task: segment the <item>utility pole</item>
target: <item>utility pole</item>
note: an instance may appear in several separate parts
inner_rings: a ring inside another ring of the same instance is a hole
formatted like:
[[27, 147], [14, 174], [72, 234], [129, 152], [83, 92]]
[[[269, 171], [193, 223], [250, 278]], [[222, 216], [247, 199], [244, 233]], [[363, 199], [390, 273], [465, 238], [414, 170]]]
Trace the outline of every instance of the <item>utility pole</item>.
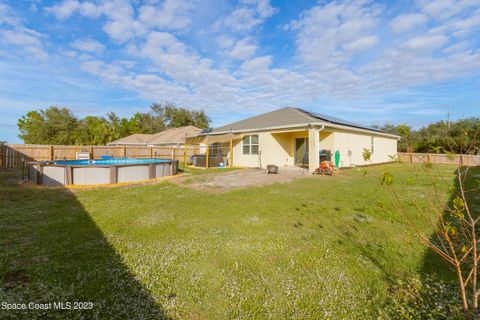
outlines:
[[448, 107], [447, 115], [447, 119], [448, 127], [449, 129], [451, 125], [450, 118], [450, 107], [448, 104], [447, 109]]

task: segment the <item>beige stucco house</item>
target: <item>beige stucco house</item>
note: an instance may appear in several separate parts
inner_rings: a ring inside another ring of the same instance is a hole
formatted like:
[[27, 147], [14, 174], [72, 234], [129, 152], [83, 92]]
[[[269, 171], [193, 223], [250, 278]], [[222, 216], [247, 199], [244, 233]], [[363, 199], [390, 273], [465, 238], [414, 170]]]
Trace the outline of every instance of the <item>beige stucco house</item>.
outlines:
[[[336, 151], [340, 156], [338, 163], [339, 167], [390, 162], [397, 152], [397, 142], [399, 136], [389, 134], [351, 122], [321, 114], [307, 111], [299, 108], [287, 107], [213, 129], [209, 132], [204, 132], [195, 138], [186, 140], [192, 143], [204, 143], [210, 146], [210, 153], [220, 150], [227, 159], [228, 165], [248, 167], [265, 167], [269, 164], [274, 164], [280, 166], [307, 166], [312, 173], [318, 167], [321, 159], [334, 161]], [[364, 149], [372, 150], [372, 155], [370, 161], [365, 161], [363, 157]]]

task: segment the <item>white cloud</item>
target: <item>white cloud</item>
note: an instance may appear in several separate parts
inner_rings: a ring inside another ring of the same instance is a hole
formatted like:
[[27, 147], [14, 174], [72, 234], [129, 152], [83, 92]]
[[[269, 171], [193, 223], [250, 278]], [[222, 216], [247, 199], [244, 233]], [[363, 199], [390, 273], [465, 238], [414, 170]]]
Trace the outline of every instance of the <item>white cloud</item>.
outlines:
[[120, 43], [124, 43], [133, 38], [137, 34], [141, 34], [145, 33], [145, 26], [134, 18], [134, 9], [128, 0], [114, 0], [103, 3], [103, 12], [108, 18], [107, 22], [103, 27], [104, 31], [114, 40]]
[[89, 1], [80, 2], [76, 0], [64, 0], [64, 1], [51, 7], [44, 8], [46, 11], [53, 14], [57, 19], [64, 20], [76, 13], [91, 18], [96, 18], [103, 14], [107, 17], [107, 21], [103, 27], [103, 30], [114, 40], [118, 42], [123, 43], [131, 39], [137, 32], [141, 33], [142, 25], [134, 19], [134, 9], [128, 0], [114, 0], [104, 1], [97, 5]]
[[473, 8], [478, 7], [478, 0], [418, 0], [420, 6], [423, 12], [436, 19], [443, 20], [447, 19], [464, 11]]
[[63, 20], [68, 18], [72, 15], [77, 12], [85, 16], [94, 18], [99, 16], [101, 13], [101, 8], [89, 1], [81, 2], [74, 0], [64, 0], [64, 1], [53, 6], [45, 8], [46, 11], [55, 15], [57, 19]]
[[361, 51], [369, 49], [376, 45], [378, 42], [378, 38], [375, 36], [365, 36], [361, 38], [345, 44], [345, 45], [342, 46], [347, 50], [352, 51]]
[[222, 26], [237, 32], [244, 32], [249, 31], [261, 24], [268, 18], [275, 14], [278, 10], [272, 7], [269, 0], [241, 0], [240, 2], [231, 13], [217, 21], [214, 26], [215, 29], [220, 29]]
[[263, 56], [261, 57], [257, 57], [248, 61], [246, 61], [240, 66], [239, 70], [245, 74], [257, 72], [260, 70], [263, 71], [268, 70], [272, 63], [272, 56]]
[[15, 26], [20, 25], [20, 19], [12, 13], [10, 7], [3, 3], [0, 3], [0, 25], [6, 25]]
[[409, 14], [401, 14], [395, 17], [390, 24], [391, 27], [394, 32], [401, 33], [409, 31], [425, 23], [429, 19], [425, 14], [417, 13], [411, 13]]
[[[299, 19], [291, 23], [286, 30], [295, 31], [297, 58], [308, 78], [316, 81], [317, 85], [313, 86], [314, 90], [321, 90], [322, 95], [341, 97], [345, 95], [359, 95], [371, 92], [381, 92], [455, 78], [472, 72], [480, 67], [480, 51], [464, 41], [457, 42], [450, 34], [457, 36], [460, 30], [472, 30], [480, 6], [479, 2], [476, 8], [462, 11], [462, 18], [452, 15], [448, 21], [434, 22], [430, 29], [418, 31], [418, 25], [427, 22], [423, 13], [400, 16], [391, 23], [381, 19], [382, 8], [369, 1], [342, 1], [316, 6], [303, 13]], [[386, 23], [395, 31], [407, 31], [405, 24], [408, 20], [415, 21], [417, 29], [415, 33], [389, 38], [382, 39], [377, 32]], [[369, 50], [374, 52], [375, 59], [356, 59], [359, 54]], [[382, 48], [382, 51], [376, 50], [377, 45]]]
[[10, 7], [4, 4], [0, 3], [0, 48], [4, 47], [4, 48], [9, 51], [15, 50], [15, 55], [29, 58], [32, 57], [38, 60], [47, 60], [49, 56], [45, 49], [44, 42], [45, 35], [32, 29], [26, 27], [22, 19], [15, 15], [12, 11]]
[[224, 35], [219, 35], [221, 36], [216, 37], [215, 41], [221, 49], [228, 49], [232, 48], [235, 43], [235, 41], [234, 39]]
[[229, 53], [230, 57], [241, 60], [244, 60], [254, 55], [257, 49], [257, 46], [251, 43], [252, 39], [248, 37], [244, 38], [244, 39], [237, 41], [232, 49]]
[[139, 20], [140, 22], [152, 27], [158, 27], [167, 30], [182, 29], [187, 27], [191, 22], [189, 14], [192, 7], [190, 2], [174, 0], [165, 0], [160, 6], [150, 5], [144, 5], [139, 8]]
[[403, 44], [404, 47], [411, 50], [416, 50], [423, 51], [425, 50], [430, 51], [437, 48], [442, 46], [447, 43], [449, 37], [442, 35], [424, 35], [420, 36], [414, 37], [410, 39]]
[[450, 19], [443, 21], [435, 27], [431, 29], [431, 33], [444, 34], [450, 34], [458, 38], [465, 37], [480, 29], [480, 5], [476, 10], [474, 9], [470, 10], [466, 13], [451, 17]]
[[44, 50], [43, 45], [40, 39], [29, 32], [16, 30], [3, 30], [0, 36], [0, 42], [9, 45], [20, 47], [23, 51], [24, 54], [31, 55], [40, 60], [45, 60], [48, 58], [48, 54]]
[[344, 48], [348, 51], [358, 49], [367, 48], [373, 46], [377, 40], [376, 36], [373, 32], [379, 21], [380, 8], [374, 5], [370, 5], [365, 1], [348, 1], [346, 2], [334, 2], [324, 5], [318, 5], [303, 13], [300, 19], [291, 23], [289, 28], [297, 32], [296, 39], [297, 53], [309, 67], [319, 69], [328, 69], [342, 64], [350, 59], [353, 52], [344, 52]]
[[190, 1], [170, 0], [165, 0], [159, 3], [156, 1], [150, 1], [135, 10], [130, 0], [106, 0], [95, 4], [89, 1], [65, 0], [63, 2], [44, 9], [54, 15], [57, 19], [64, 20], [70, 17], [74, 14], [79, 14], [86, 17], [95, 18], [104, 15], [107, 19], [102, 29], [109, 35], [111, 39], [119, 43], [125, 43], [137, 36], [145, 36], [151, 29], [160, 28], [166, 30], [176, 30], [186, 28], [190, 23], [190, 13], [192, 6]]
[[75, 12], [77, 11], [79, 6], [79, 2], [75, 0], [66, 0], [62, 2], [51, 7], [47, 7], [45, 10], [55, 15], [57, 19], [65, 19], [69, 17]]
[[[161, 1], [131, 2], [124, 0], [104, 0], [96, 3], [67, 0], [46, 10], [61, 19], [66, 19], [74, 14], [90, 17], [102, 16], [103, 29], [116, 44], [122, 55], [108, 61], [109, 55], [104, 55], [105, 61], [96, 60], [89, 54], [69, 54], [80, 62], [83, 70], [113, 85], [137, 92], [145, 99], [168, 100], [213, 111], [244, 110], [256, 108], [256, 113], [274, 106], [301, 104], [323, 98], [345, 99], [407, 88], [470, 74], [480, 68], [480, 53], [474, 41], [465, 41], [465, 37], [479, 29], [480, 5], [473, 6], [471, 1], [455, 1], [460, 7], [452, 6], [452, 1], [438, 0], [420, 0], [405, 13], [399, 14], [390, 22], [383, 15], [388, 4], [379, 5], [369, 0], [348, 0], [316, 3], [288, 25], [285, 42], [293, 36], [295, 56], [285, 57], [282, 52], [290, 52], [289, 43], [281, 43], [286, 47], [262, 48], [262, 35], [255, 30], [278, 11], [266, 0], [241, 0], [228, 14], [217, 19], [212, 32], [201, 32], [197, 27], [201, 24], [196, 20], [196, 6], [204, 3], [196, 1]], [[102, 43], [75, 43], [77, 49], [90, 53], [102, 51]], [[217, 45], [224, 57], [213, 59], [219, 55], [208, 48], [210, 44]], [[376, 104], [380, 114], [387, 112]]]
[[89, 52], [94, 52], [98, 53], [103, 51], [105, 50], [105, 46], [99, 42], [95, 40], [89, 39], [78, 39], [76, 40], [69, 45], [77, 50]]
[[256, 0], [258, 1], [252, 0], [254, 1], [245, 1], [243, 2], [248, 2], [255, 3], [256, 5], [256, 9], [258, 13], [261, 18], [268, 18], [278, 12], [278, 9], [272, 7], [269, 0]]

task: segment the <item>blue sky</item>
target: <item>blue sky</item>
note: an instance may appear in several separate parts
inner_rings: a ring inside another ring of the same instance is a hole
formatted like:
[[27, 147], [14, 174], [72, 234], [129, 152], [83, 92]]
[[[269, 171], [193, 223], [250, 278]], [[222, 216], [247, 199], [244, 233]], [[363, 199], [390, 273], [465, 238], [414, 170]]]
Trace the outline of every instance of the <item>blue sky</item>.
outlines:
[[16, 125], [18, 118], [30, 110], [46, 108], [51, 105], [70, 107], [79, 118], [91, 114], [102, 115], [112, 111], [122, 116], [130, 116], [137, 111], [147, 111], [151, 102], [172, 102], [188, 108], [205, 110], [216, 126], [284, 106], [296, 106], [340, 117], [363, 124], [408, 123], [416, 127], [445, 118], [449, 107], [453, 118], [480, 116], [480, 4], [478, 0], [351, 1], [185, 0], [130, 0], [0, 1], [0, 139], [12, 143], [19, 142]]

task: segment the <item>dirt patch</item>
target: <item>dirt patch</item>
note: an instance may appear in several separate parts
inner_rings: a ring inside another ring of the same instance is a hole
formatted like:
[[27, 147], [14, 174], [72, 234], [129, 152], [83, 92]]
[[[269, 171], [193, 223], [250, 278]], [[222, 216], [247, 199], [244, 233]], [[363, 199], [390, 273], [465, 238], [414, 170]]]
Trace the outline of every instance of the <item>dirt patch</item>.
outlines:
[[222, 173], [215, 173], [196, 176], [186, 176], [170, 179], [170, 182], [189, 188], [197, 190], [201, 190], [213, 192], [225, 192], [233, 189], [260, 186], [276, 183], [282, 183], [289, 182], [298, 178], [316, 178], [306, 170], [299, 168], [281, 168], [277, 174], [266, 174], [266, 170], [260, 169], [246, 169]]

